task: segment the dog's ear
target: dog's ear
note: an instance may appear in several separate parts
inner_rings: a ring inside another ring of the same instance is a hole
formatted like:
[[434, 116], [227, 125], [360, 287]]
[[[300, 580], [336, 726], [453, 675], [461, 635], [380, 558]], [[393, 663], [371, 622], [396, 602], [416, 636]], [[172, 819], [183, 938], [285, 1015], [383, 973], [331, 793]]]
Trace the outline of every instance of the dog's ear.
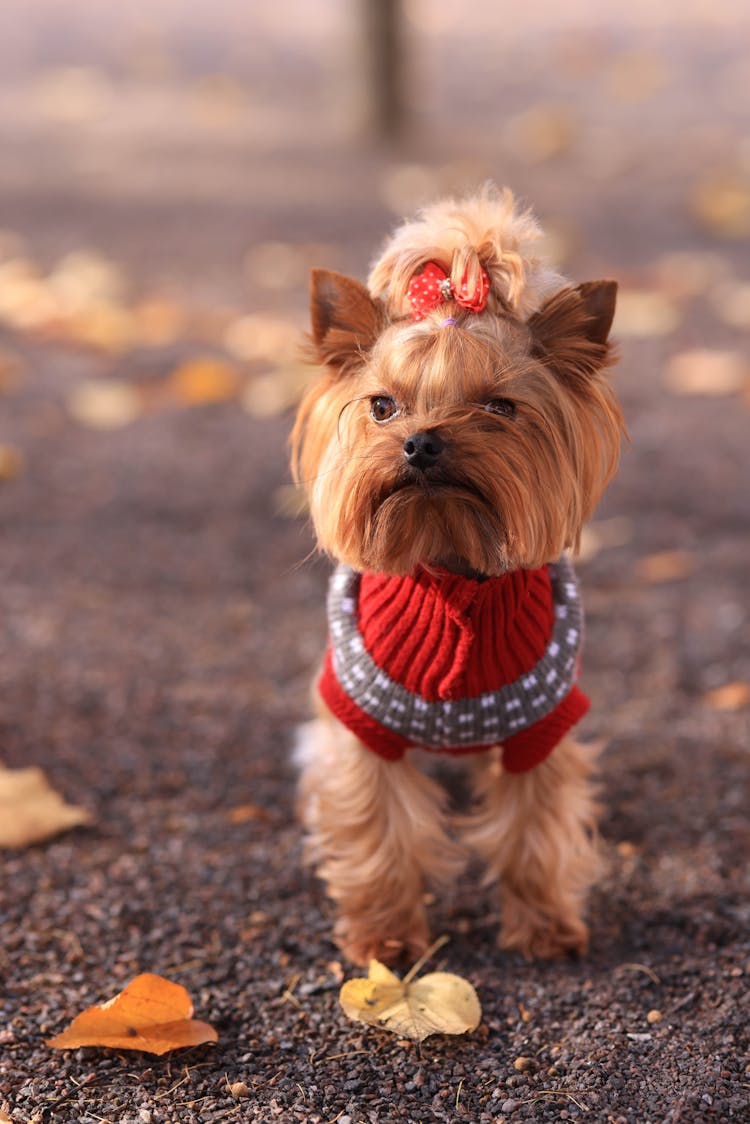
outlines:
[[385, 310], [381, 301], [373, 299], [366, 288], [357, 281], [337, 272], [314, 268], [311, 274], [310, 291], [313, 353], [317, 361], [335, 368], [345, 368], [369, 350], [385, 324]]
[[589, 282], [562, 290], [549, 299], [527, 322], [532, 338], [532, 353], [563, 379], [590, 376], [613, 361], [613, 349], [608, 340], [615, 310], [617, 283], [609, 280]]

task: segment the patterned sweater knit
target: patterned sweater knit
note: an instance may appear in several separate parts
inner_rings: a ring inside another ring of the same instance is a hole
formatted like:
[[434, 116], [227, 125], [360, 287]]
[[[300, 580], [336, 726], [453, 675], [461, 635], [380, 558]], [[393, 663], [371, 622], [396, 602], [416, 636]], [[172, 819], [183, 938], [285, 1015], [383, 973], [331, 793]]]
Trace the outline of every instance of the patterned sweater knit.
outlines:
[[328, 601], [330, 643], [319, 685], [321, 696], [332, 713], [375, 753], [389, 760], [399, 759], [410, 746], [454, 754], [473, 753], [501, 743], [505, 770], [517, 774], [540, 764], [588, 709], [589, 701], [576, 685], [582, 632], [582, 615], [574, 569], [565, 555], [555, 564], [481, 580], [421, 569], [406, 578], [356, 571], [340, 565], [331, 577]]

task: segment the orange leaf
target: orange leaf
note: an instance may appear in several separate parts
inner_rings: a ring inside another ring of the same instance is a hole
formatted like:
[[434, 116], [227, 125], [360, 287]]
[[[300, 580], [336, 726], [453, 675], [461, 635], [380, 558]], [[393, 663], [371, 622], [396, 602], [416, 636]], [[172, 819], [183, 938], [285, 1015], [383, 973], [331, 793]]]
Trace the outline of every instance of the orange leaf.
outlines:
[[656, 584], [686, 578], [691, 574], [694, 568], [693, 559], [685, 552], [677, 550], [660, 552], [641, 558], [636, 567], [638, 576], [644, 581], [650, 584]]
[[160, 1055], [179, 1048], [217, 1041], [216, 1031], [206, 1023], [192, 1019], [193, 1007], [186, 988], [153, 974], [145, 973], [138, 976], [115, 997], [102, 1005], [94, 1005], [76, 1017], [66, 1030], [45, 1043], [55, 1049], [72, 1049], [85, 1046], [95, 1046], [140, 1051]]
[[750, 704], [750, 683], [742, 681], [734, 681], [725, 684], [708, 692], [704, 696], [704, 701], [711, 709], [723, 711], [739, 711]]
[[200, 405], [226, 401], [232, 398], [238, 393], [241, 383], [239, 372], [235, 367], [221, 359], [210, 356], [199, 356], [185, 362], [173, 372], [170, 381], [173, 391], [178, 399], [188, 405]]

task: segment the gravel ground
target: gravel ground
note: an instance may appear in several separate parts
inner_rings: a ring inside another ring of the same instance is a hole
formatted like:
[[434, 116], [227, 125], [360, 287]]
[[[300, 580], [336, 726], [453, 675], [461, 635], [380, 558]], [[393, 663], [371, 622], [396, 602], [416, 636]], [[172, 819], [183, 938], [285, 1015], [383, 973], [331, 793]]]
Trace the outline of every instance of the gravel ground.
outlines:
[[[289, 413], [256, 418], [234, 401], [189, 408], [173, 401], [109, 432], [81, 426], [67, 408], [76, 386], [102, 376], [158, 387], [179, 358], [196, 350], [196, 328], [171, 345], [111, 355], [33, 333], [0, 328], [0, 354], [18, 361], [22, 376], [0, 395], [0, 441], [21, 450], [25, 471], [0, 486], [0, 756], [8, 765], [41, 764], [59, 790], [94, 813], [94, 826], [4, 857], [0, 897], [0, 1103], [17, 1124], [163, 1124], [230, 1120], [358, 1123], [585, 1119], [616, 1124], [741, 1121], [750, 1118], [748, 823], [748, 709], [715, 709], [707, 692], [728, 683], [750, 681], [748, 392], [679, 396], [664, 387], [669, 356], [695, 346], [746, 351], [746, 327], [729, 325], [689, 264], [747, 283], [747, 235], [696, 220], [686, 176], [728, 167], [750, 134], [739, 103], [727, 107], [727, 83], [750, 62], [738, 5], [724, 25], [694, 15], [670, 29], [635, 23], [578, 35], [557, 27], [543, 40], [532, 70], [540, 104], [563, 98], [580, 138], [543, 161], [491, 131], [489, 105], [464, 90], [470, 127], [449, 145], [451, 84], [399, 153], [332, 131], [313, 153], [300, 125], [272, 145], [255, 119], [186, 134], [168, 129], [185, 91], [166, 85], [146, 130], [138, 100], [117, 107], [111, 132], [99, 119], [60, 124], [23, 96], [50, 60], [23, 56], [0, 99], [0, 220], [46, 268], [63, 252], [91, 244], [123, 265], [137, 294], [161, 290], [221, 321], [228, 306], [286, 315], [293, 333], [303, 321], [304, 277], [269, 288], [245, 260], [247, 248], [279, 240], [296, 244], [302, 274], [309, 259], [360, 273], [408, 190], [493, 175], [518, 185], [557, 225], [572, 276], [614, 275], [655, 302], [673, 294], [680, 314], [669, 330], [624, 333], [618, 383], [634, 441], [598, 518], [598, 546], [580, 567], [588, 613], [584, 685], [595, 704], [582, 732], [604, 739], [602, 829], [610, 866], [591, 903], [592, 951], [580, 962], [532, 965], [495, 949], [496, 906], [470, 879], [433, 904], [434, 931], [451, 936], [435, 963], [470, 978], [483, 1002], [483, 1024], [470, 1038], [429, 1040], [419, 1047], [345, 1021], [337, 999], [344, 966], [330, 940], [331, 916], [318, 884], [302, 866], [288, 748], [295, 723], [307, 716], [307, 685], [323, 642], [326, 563], [309, 559], [309, 529], [281, 512]], [[220, 1042], [160, 1058], [88, 1049], [58, 1054], [43, 1044], [81, 1009], [112, 995], [140, 970], [161, 973], [189, 988], [197, 1016], [214, 1024]], [[649, 101], [590, 99], [565, 68], [582, 44], [589, 67], [650, 51], [671, 66], [671, 81]], [[528, 87], [518, 78], [497, 78], [491, 99], [524, 105]], [[683, 252], [680, 283], [664, 283], [665, 254]], [[292, 37], [287, 65], [302, 97], [307, 89]], [[98, 145], [98, 178], [84, 177], [77, 160]], [[442, 63], [445, 38], [425, 47], [424, 68]], [[604, 161], [601, 120], [611, 121], [617, 143]], [[513, 34], [538, 34], [529, 14]]]

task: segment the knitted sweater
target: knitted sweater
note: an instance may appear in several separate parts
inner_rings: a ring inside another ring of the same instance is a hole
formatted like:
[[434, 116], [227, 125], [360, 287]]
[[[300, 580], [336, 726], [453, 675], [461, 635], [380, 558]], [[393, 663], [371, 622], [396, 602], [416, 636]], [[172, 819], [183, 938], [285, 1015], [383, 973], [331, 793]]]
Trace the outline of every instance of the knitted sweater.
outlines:
[[410, 746], [454, 754], [471, 753], [502, 743], [504, 768], [511, 773], [525, 772], [541, 762], [588, 710], [589, 701], [576, 685], [582, 630], [582, 615], [575, 572], [565, 555], [557, 563], [534, 570], [520, 570], [480, 581], [441, 571], [433, 574], [421, 569], [406, 578], [359, 572], [340, 565], [331, 578], [328, 601], [330, 643], [319, 685], [321, 696], [332, 713], [374, 752], [387, 759], [399, 759]]

